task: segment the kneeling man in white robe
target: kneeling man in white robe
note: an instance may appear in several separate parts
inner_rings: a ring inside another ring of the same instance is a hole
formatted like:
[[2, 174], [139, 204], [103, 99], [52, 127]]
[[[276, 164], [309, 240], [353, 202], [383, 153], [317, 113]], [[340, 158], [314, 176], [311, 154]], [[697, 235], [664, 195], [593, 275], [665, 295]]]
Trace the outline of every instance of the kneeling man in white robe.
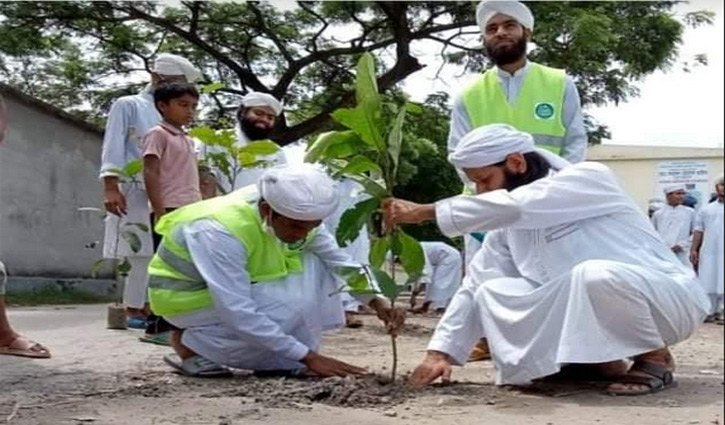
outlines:
[[[468, 274], [431, 339], [425, 360], [414, 372], [409, 382], [419, 387], [451, 376], [451, 365], [463, 365], [479, 337], [486, 335], [497, 370], [496, 384], [522, 384], [559, 372], [563, 366], [574, 364], [598, 365], [600, 372], [619, 376], [607, 389], [611, 394], [636, 395], [658, 391], [673, 386], [674, 360], [668, 347], [692, 336], [705, 316], [709, 303], [692, 270], [680, 262], [618, 183], [607, 166], [589, 162], [571, 165], [535, 147], [531, 136], [506, 125], [497, 124], [481, 127], [468, 134], [448, 159], [462, 169], [477, 188], [478, 196], [458, 196], [426, 206], [392, 198], [384, 202], [387, 229], [399, 223], [416, 223], [435, 220], [443, 233], [451, 237], [478, 231], [489, 232], [484, 245], [471, 264]], [[634, 361], [631, 368], [622, 360], [631, 357]]]
[[[337, 267], [360, 267], [337, 244], [320, 223], [337, 208], [337, 193], [334, 182], [322, 171], [311, 165], [296, 165], [274, 168], [265, 172], [258, 183], [259, 202], [250, 204], [248, 194], [242, 191], [196, 203], [175, 211], [162, 218], [156, 229], [164, 238], [149, 267], [149, 296], [153, 311], [178, 328], [171, 340], [177, 355], [165, 356], [165, 361], [185, 374], [193, 376], [217, 376], [229, 373], [225, 367], [296, 374], [302, 370], [318, 376], [345, 376], [365, 373], [361, 368], [318, 354], [323, 331], [340, 326], [345, 322], [339, 293], [343, 281], [334, 274]], [[376, 310], [391, 332], [396, 332], [403, 324], [404, 310], [392, 310], [383, 298], [369, 297], [360, 299]]]
[[[443, 242], [421, 242], [425, 257], [425, 264], [422, 277], [417, 282], [411, 294], [410, 305], [414, 312], [426, 313], [432, 308], [434, 312], [441, 313], [445, 310], [461, 284], [463, 268], [463, 259], [461, 254], [458, 250]], [[416, 309], [416, 297], [425, 290], [425, 296], [423, 304], [420, 308]]]

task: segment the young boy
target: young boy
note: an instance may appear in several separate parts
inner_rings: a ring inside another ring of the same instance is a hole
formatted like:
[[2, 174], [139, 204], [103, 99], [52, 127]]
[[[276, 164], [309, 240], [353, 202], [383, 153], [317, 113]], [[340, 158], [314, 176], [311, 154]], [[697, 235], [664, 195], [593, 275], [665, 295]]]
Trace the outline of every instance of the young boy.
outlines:
[[[184, 83], [163, 84], [154, 90], [154, 105], [163, 118], [161, 123], [150, 129], [143, 139], [144, 176], [146, 189], [151, 207], [151, 222], [153, 226], [165, 214], [183, 206], [202, 200], [198, 168], [195, 151], [192, 139], [186, 135], [182, 128], [193, 120], [199, 98], [199, 94], [193, 85]], [[141, 341], [164, 345], [168, 345], [168, 337], [171, 326], [158, 316], [150, 315], [147, 320], [146, 334]], [[162, 237], [154, 231], [153, 236], [154, 251], [158, 248]]]
[[[143, 143], [144, 175], [146, 188], [151, 206], [153, 222], [158, 221], [164, 214], [178, 208], [201, 200], [198, 168], [192, 139], [181, 129], [192, 121], [198, 103], [199, 95], [196, 89], [190, 84], [174, 83], [160, 86], [154, 92], [154, 103], [163, 118], [161, 123], [150, 130], [144, 137]], [[154, 246], [159, 243], [155, 239]]]

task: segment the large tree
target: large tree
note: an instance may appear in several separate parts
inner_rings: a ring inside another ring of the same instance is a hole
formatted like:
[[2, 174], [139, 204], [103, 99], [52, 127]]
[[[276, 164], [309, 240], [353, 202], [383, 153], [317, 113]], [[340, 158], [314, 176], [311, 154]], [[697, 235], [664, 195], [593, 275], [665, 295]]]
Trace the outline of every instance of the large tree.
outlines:
[[[276, 130], [275, 139], [285, 144], [332, 126], [328, 113], [351, 102], [352, 65], [360, 54], [369, 50], [381, 59], [382, 73], [379, 83], [381, 90], [390, 90], [423, 67], [452, 63], [465, 64], [469, 71], [478, 71], [488, 65], [477, 40], [473, 2], [298, 2], [295, 8], [280, 10], [271, 3], [182, 2], [178, 9], [154, 2], [98, 2], [78, 1], [70, 2], [0, 2], [0, 69], [7, 82], [33, 95], [91, 119], [101, 120], [113, 97], [139, 89], [123, 77], [134, 71], [147, 70], [156, 52], [167, 51], [182, 54], [198, 64], [209, 81], [219, 82], [225, 87], [214, 94], [209, 119], [225, 118], [230, 107], [238, 103], [237, 95], [253, 90], [271, 93], [287, 102], [292, 122], [282, 121]], [[689, 14], [682, 23], [673, 14], [674, 1], [650, 2], [530, 2], [537, 20], [534, 40], [538, 47], [532, 58], [554, 66], [565, 68], [577, 79], [584, 105], [623, 101], [636, 94], [636, 81], [651, 72], [671, 66], [676, 58], [684, 24], [699, 24], [713, 20], [710, 13]], [[438, 43], [439, 64], [423, 63], [414, 45], [424, 41]], [[593, 135], [602, 134], [603, 129], [592, 126]]]

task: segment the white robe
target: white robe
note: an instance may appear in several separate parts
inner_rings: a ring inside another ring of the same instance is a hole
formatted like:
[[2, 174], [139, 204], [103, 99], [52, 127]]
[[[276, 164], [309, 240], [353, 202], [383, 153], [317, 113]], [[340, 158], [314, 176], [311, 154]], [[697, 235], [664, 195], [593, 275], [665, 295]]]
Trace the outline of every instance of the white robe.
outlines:
[[487, 337], [497, 369], [497, 384], [520, 384], [557, 372], [563, 364], [608, 362], [652, 351], [683, 340], [691, 335], [704, 317], [709, 302], [692, 271], [683, 265], [663, 242], [650, 223], [623, 191], [610, 170], [601, 164], [580, 163], [510, 192], [499, 190], [473, 197], [456, 197], [436, 203], [437, 222], [444, 234], [451, 237], [475, 231], [490, 231], [482, 249], [474, 260], [464, 281], [436, 330], [428, 348], [449, 354], [456, 364], [464, 364], [475, 342], [483, 335]]
[[682, 263], [691, 268], [689, 256], [693, 226], [695, 217], [695, 211], [688, 207], [681, 205], [674, 207], [666, 205], [653, 214], [652, 221], [655, 228], [659, 233], [667, 246], [671, 248], [678, 244], [683, 250], [676, 254]]
[[[127, 163], [141, 159], [142, 139], [147, 132], [161, 121], [161, 116], [154, 106], [150, 86], [137, 95], [125, 96], [116, 100], [111, 107], [105, 129], [102, 152], [100, 177], [115, 176], [113, 169], [123, 169]], [[134, 253], [123, 238], [119, 237], [117, 230], [126, 230], [124, 223], [142, 223], [150, 227], [150, 217], [147, 194], [142, 180], [143, 176], [139, 175], [140, 183], [122, 185], [122, 189], [126, 194], [128, 214], [120, 220], [116, 215], [108, 214], [105, 225], [104, 244], [104, 258], [141, 257], [149, 259], [153, 254], [153, 246], [150, 232], [143, 232], [135, 227], [128, 228], [141, 238], [142, 248], [139, 253]], [[119, 246], [116, 251], [116, 240]]]
[[722, 296], [724, 291], [725, 283], [725, 233], [724, 229], [725, 223], [725, 209], [722, 202], [717, 201], [702, 207], [697, 216], [693, 230], [703, 233], [703, 241], [700, 251], [698, 273], [705, 293]]
[[[213, 167], [212, 172], [223, 190], [226, 193], [246, 187], [256, 185], [259, 179], [266, 169], [275, 166], [287, 164], [286, 156], [281, 148], [278, 152], [268, 155], [258, 156], [257, 160], [266, 162], [265, 165], [252, 168], [243, 168], [237, 175], [233, 187], [231, 187], [228, 179], [218, 168]], [[222, 147], [205, 145], [201, 143], [197, 143], [196, 149], [198, 158], [202, 158], [210, 153], [214, 153], [225, 152]], [[250, 140], [237, 123], [236, 128], [237, 141], [235, 146], [243, 147], [249, 144]]]
[[423, 272], [423, 276], [420, 280], [421, 283], [426, 283], [425, 298], [425, 302], [430, 302], [433, 309], [446, 308], [460, 286], [462, 277], [463, 267], [463, 261], [460, 252], [446, 243], [440, 242], [422, 242], [426, 263]]
[[[332, 237], [324, 228], [320, 228], [304, 255], [304, 272], [273, 281], [252, 284], [246, 267], [246, 248], [218, 222], [208, 219], [185, 225], [178, 234], [178, 242], [187, 247], [194, 263], [209, 287], [215, 307], [193, 313], [165, 318], [171, 323], [185, 330], [182, 339], [183, 344], [200, 355], [217, 363], [235, 368], [257, 370], [302, 368], [300, 361], [310, 350], [318, 351], [323, 331], [341, 326], [345, 322], [339, 295], [330, 296], [342, 283], [329, 271], [334, 267], [356, 265], [337, 245]], [[361, 296], [362, 301], [371, 301], [370, 297]]]
[[[337, 210], [330, 216], [324, 220], [324, 224], [333, 236], [335, 235], [342, 215], [349, 209], [353, 208], [356, 204], [369, 198], [360, 185], [352, 180], [344, 178], [338, 182], [338, 194], [339, 204]], [[343, 250], [357, 263], [366, 265], [369, 264], [370, 241], [367, 226], [363, 226], [357, 239], [348, 244]], [[354, 297], [347, 293], [342, 293], [341, 298], [345, 311], [354, 312], [358, 311], [360, 304]]]

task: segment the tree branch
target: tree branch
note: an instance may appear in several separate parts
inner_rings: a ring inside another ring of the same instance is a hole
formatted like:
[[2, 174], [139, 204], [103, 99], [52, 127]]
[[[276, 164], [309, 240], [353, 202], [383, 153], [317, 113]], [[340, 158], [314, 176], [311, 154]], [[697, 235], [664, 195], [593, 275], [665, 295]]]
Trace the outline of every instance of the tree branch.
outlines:
[[284, 44], [277, 36], [268, 26], [261, 11], [257, 8], [255, 4], [251, 2], [247, 2], [247, 7], [252, 11], [256, 18], [259, 26], [262, 32], [271, 40], [288, 63], [292, 64], [295, 60], [289, 52]]

